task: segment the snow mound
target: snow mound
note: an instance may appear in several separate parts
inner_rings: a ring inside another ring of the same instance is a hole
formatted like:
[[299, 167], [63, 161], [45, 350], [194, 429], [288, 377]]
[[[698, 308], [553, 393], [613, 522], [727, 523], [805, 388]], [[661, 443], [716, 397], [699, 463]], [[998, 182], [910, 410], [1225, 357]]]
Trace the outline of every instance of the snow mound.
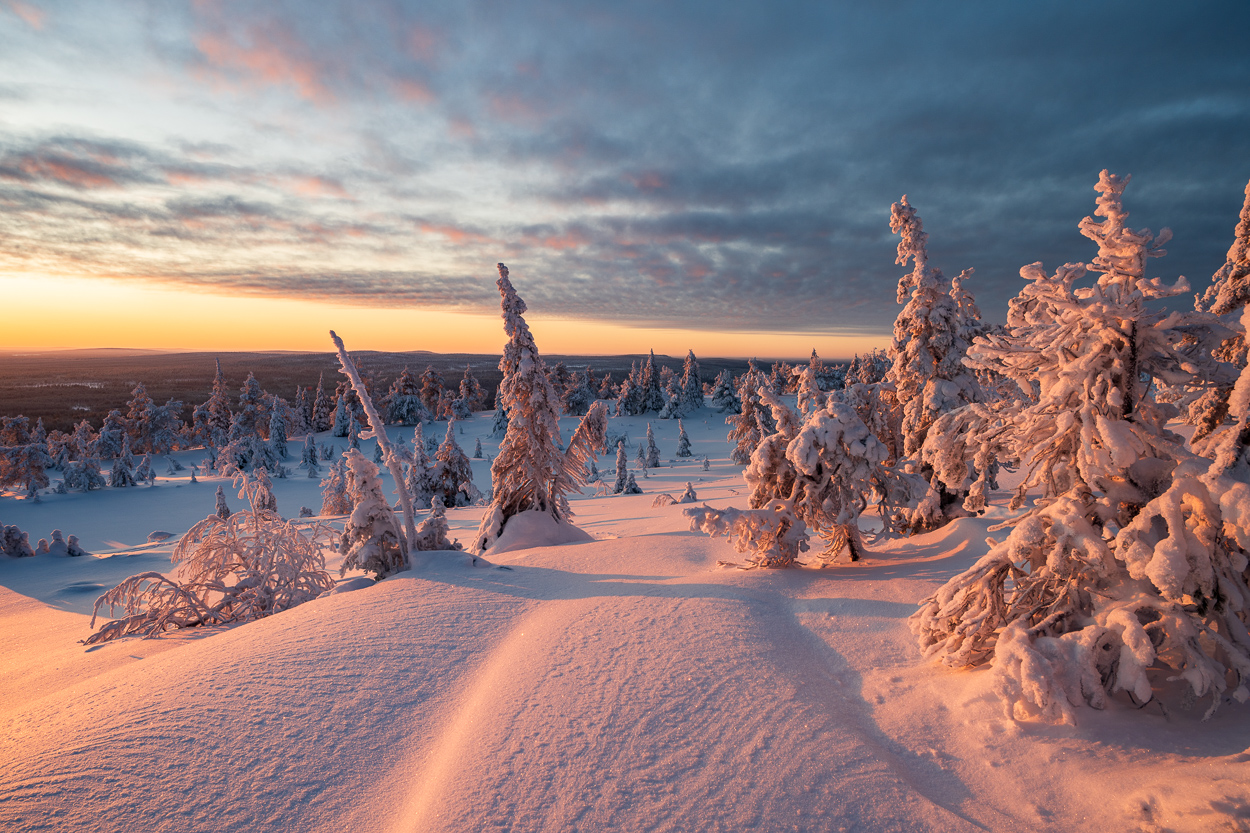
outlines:
[[548, 513], [538, 510], [530, 510], [518, 514], [509, 519], [501, 535], [487, 552], [493, 555], [525, 549], [574, 543], [584, 543], [594, 541], [593, 537], [584, 531], [566, 522], [555, 521]]

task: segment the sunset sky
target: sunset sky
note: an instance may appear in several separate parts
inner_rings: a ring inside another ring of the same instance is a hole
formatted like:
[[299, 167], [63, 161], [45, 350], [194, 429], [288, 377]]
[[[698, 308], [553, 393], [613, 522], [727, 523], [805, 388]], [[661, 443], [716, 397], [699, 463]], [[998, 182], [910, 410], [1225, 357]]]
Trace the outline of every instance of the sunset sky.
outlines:
[[1174, 229], [1168, 257], [1151, 265], [1165, 279], [1184, 273], [1199, 291], [1225, 259], [1250, 169], [1250, 3], [1038, 2], [747, 3], [239, 2], [0, 1], [0, 292], [6, 311], [0, 350], [100, 347], [328, 350], [331, 326], [355, 349], [498, 352], [502, 341], [494, 263], [508, 262], [543, 351], [593, 354], [646, 351], [731, 356], [843, 356], [886, 343], [898, 309], [889, 206], [905, 192], [926, 223], [933, 263], [950, 275], [967, 266], [986, 319], [1002, 320], [1024, 264], [1090, 260], [1095, 250], [1075, 229], [1092, 208], [1099, 170], [1134, 175], [1125, 197], [1133, 226]]

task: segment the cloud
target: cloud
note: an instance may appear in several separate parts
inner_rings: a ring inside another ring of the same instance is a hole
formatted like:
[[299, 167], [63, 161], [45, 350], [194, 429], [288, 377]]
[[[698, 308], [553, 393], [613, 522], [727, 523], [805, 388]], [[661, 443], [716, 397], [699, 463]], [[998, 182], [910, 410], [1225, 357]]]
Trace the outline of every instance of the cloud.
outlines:
[[3, 6], [32, 28], [36, 30], [43, 30], [46, 18], [45, 11], [35, 6], [20, 0], [5, 0]]

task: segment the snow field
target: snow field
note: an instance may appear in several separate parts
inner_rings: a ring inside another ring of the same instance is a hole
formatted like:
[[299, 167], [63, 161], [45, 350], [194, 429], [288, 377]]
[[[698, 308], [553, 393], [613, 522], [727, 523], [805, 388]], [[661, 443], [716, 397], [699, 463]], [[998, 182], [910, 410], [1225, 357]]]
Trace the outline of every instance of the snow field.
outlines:
[[[1119, 697], [1103, 712], [1080, 708], [1077, 727], [1017, 723], [1005, 717], [985, 670], [956, 672], [923, 661], [905, 622], [918, 601], [985, 553], [986, 519], [963, 519], [929, 535], [874, 543], [866, 561], [823, 570], [745, 571], [716, 567], [717, 560], [743, 561], [728, 541], [690, 532], [681, 506], [651, 507], [658, 493], [680, 494], [687, 480], [712, 507], [745, 506], [747, 492], [719, 415], [703, 410], [684, 419], [695, 457], [676, 460], [677, 421], [650, 419], [663, 463], [637, 479], [645, 494], [573, 498], [574, 523], [595, 540], [558, 546], [514, 549], [474, 561], [468, 554], [428, 554], [420, 569], [233, 628], [81, 647], [94, 597], [130, 574], [168, 568], [173, 541], [144, 543], [156, 528], [179, 534], [211, 511], [218, 477], [187, 481], [199, 450], [176, 454], [189, 471], [146, 487], [44, 497], [41, 505], [5, 496], [0, 513], [38, 539], [58, 527], [104, 558], [0, 560], [0, 627], [5, 671], [0, 676], [0, 830], [497, 830], [1224, 831], [1250, 827], [1250, 723], [1232, 706], [1202, 724], [1201, 711], [1141, 714]], [[296, 471], [273, 484], [283, 516], [320, 507], [319, 483]], [[456, 439], [469, 453], [480, 435], [487, 459], [471, 461], [479, 488], [489, 483], [489, 414], [477, 414]], [[453, 538], [471, 539], [483, 508], [448, 509]], [[628, 431], [630, 467], [647, 417], [612, 418], [610, 432]], [[1005, 493], [994, 493], [993, 514], [1002, 515]], [[560, 421], [566, 443], [577, 419]], [[598, 461], [606, 480], [614, 457]], [[230, 506], [243, 506], [226, 483]]]

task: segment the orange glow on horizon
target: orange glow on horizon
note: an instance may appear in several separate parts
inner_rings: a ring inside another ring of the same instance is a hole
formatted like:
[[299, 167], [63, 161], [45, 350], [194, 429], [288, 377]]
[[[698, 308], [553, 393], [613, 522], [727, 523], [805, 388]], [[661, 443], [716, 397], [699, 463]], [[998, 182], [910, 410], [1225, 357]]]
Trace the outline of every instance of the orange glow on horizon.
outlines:
[[[327, 302], [242, 295], [226, 296], [197, 290], [95, 278], [29, 276], [0, 278], [0, 293], [13, 313], [0, 336], [0, 351], [17, 352], [106, 347], [190, 351], [283, 351], [332, 352], [328, 331], [337, 330], [350, 350], [500, 354], [505, 340], [499, 315], [416, 308], [368, 308]], [[689, 329], [627, 326], [611, 322], [550, 317], [531, 311], [526, 317], [540, 349], [545, 354], [592, 355], [638, 354], [651, 350], [679, 358], [692, 348], [699, 357], [803, 359], [815, 348], [824, 359], [839, 359], [888, 345], [888, 336], [706, 331]]]

